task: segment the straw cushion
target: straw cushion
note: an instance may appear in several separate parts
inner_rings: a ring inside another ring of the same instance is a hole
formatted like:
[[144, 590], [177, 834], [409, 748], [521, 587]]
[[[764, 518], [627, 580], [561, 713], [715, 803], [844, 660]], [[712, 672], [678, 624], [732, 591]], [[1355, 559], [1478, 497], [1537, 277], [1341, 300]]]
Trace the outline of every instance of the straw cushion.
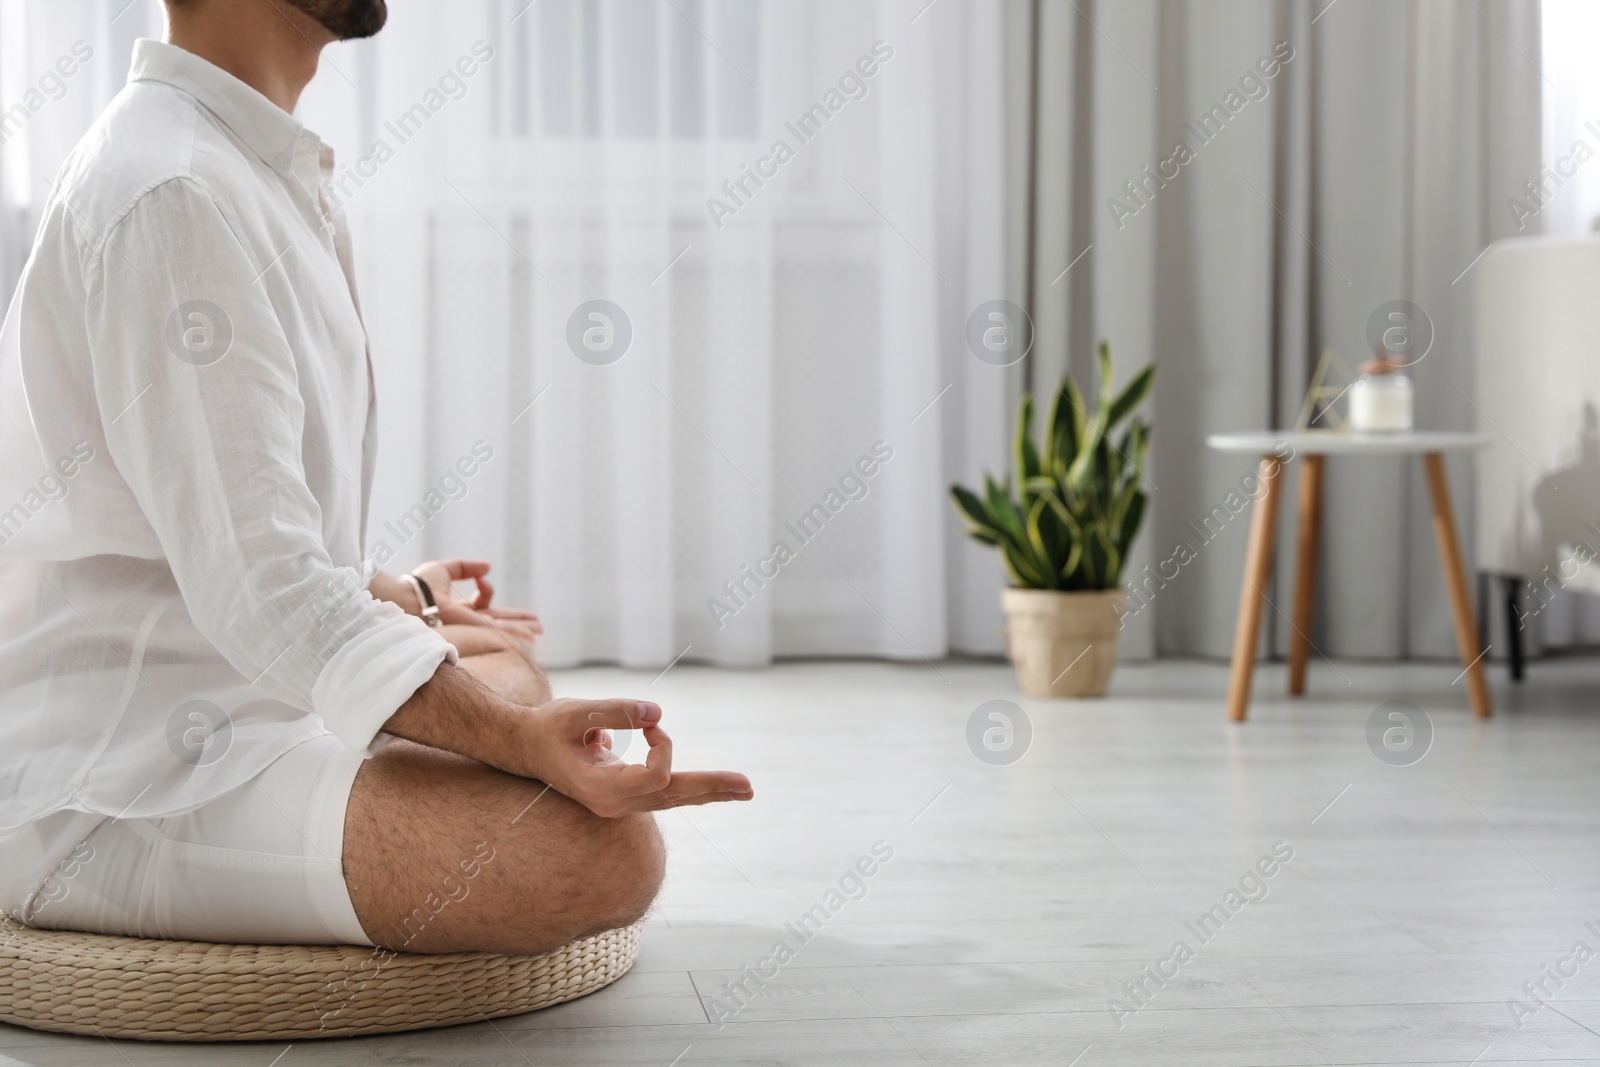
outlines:
[[640, 937], [637, 925], [581, 939], [543, 956], [511, 956], [486, 953], [412, 954], [352, 946], [258, 946], [128, 938], [23, 927], [0, 915], [0, 1021], [43, 1030], [121, 1038], [175, 1041], [290, 1040], [402, 1031], [467, 1022], [526, 1012], [570, 1000], [602, 988], [627, 972], [636, 959]]

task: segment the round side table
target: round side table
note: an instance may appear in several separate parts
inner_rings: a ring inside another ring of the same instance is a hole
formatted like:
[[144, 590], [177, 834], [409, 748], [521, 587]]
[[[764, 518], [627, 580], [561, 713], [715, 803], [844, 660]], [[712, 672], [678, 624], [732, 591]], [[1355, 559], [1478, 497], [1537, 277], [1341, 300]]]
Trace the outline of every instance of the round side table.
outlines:
[[1323, 470], [1327, 455], [1422, 454], [1430, 490], [1435, 537], [1450, 601], [1459, 652], [1467, 674], [1469, 703], [1478, 717], [1492, 716], [1492, 702], [1483, 666], [1443, 459], [1443, 452], [1486, 447], [1493, 439], [1487, 434], [1453, 432], [1357, 433], [1270, 431], [1210, 435], [1206, 442], [1212, 449], [1261, 455], [1258, 473], [1262, 487], [1252, 518], [1233, 649], [1227, 710], [1230, 720], [1243, 721], [1247, 715], [1261, 621], [1275, 545], [1280, 478], [1287, 459], [1304, 456], [1299, 505], [1299, 530], [1289, 656], [1289, 694], [1304, 694], [1308, 660], [1320, 529]]

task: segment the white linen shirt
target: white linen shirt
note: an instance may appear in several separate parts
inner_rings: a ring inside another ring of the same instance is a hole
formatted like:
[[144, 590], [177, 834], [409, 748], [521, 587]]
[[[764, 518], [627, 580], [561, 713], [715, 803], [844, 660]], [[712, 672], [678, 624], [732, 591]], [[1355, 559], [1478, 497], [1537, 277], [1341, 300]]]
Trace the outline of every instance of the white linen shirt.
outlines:
[[64, 163], [0, 335], [0, 830], [63, 808], [136, 818], [186, 811], [244, 783], [294, 745], [326, 730], [365, 752], [384, 722], [455, 650], [420, 621], [366, 591], [364, 530], [375, 448], [371, 371], [342, 215], [329, 216], [323, 186], [332, 170], [332, 151], [264, 96], [207, 61], [168, 44], [139, 40], [127, 84]]

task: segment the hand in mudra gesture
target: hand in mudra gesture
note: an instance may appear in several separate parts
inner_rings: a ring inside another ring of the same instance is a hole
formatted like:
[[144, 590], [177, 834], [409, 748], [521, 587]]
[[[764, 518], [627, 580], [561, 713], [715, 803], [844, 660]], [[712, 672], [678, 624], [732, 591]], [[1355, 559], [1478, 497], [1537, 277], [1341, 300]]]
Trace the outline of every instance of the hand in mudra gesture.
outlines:
[[[485, 578], [491, 568], [487, 561], [453, 558], [427, 562], [413, 569], [412, 573], [427, 583], [436, 600], [440, 621], [445, 624], [470, 625], [491, 627], [526, 645], [531, 645], [544, 630], [537, 614], [526, 609], [493, 607], [494, 586]], [[477, 585], [475, 595], [468, 600], [453, 596], [453, 582], [471, 580]]]
[[[672, 741], [661, 727], [662, 710], [656, 703], [623, 699], [589, 700], [557, 698], [532, 711], [529, 742], [524, 751], [527, 762], [521, 773], [540, 780], [603, 817], [615, 817], [629, 813], [752, 798], [754, 792], [746, 775], [727, 771], [672, 771]], [[645, 764], [626, 763], [612, 750], [612, 729], [640, 729], [650, 749]]]

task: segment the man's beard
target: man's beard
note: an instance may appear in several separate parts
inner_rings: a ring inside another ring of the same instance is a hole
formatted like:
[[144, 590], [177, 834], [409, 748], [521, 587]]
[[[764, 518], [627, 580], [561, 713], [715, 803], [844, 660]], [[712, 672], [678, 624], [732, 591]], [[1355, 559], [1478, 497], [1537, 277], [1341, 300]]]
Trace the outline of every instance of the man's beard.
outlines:
[[375, 35], [385, 24], [387, 13], [386, 0], [286, 0], [290, 4], [310, 16], [341, 40], [365, 38]]

